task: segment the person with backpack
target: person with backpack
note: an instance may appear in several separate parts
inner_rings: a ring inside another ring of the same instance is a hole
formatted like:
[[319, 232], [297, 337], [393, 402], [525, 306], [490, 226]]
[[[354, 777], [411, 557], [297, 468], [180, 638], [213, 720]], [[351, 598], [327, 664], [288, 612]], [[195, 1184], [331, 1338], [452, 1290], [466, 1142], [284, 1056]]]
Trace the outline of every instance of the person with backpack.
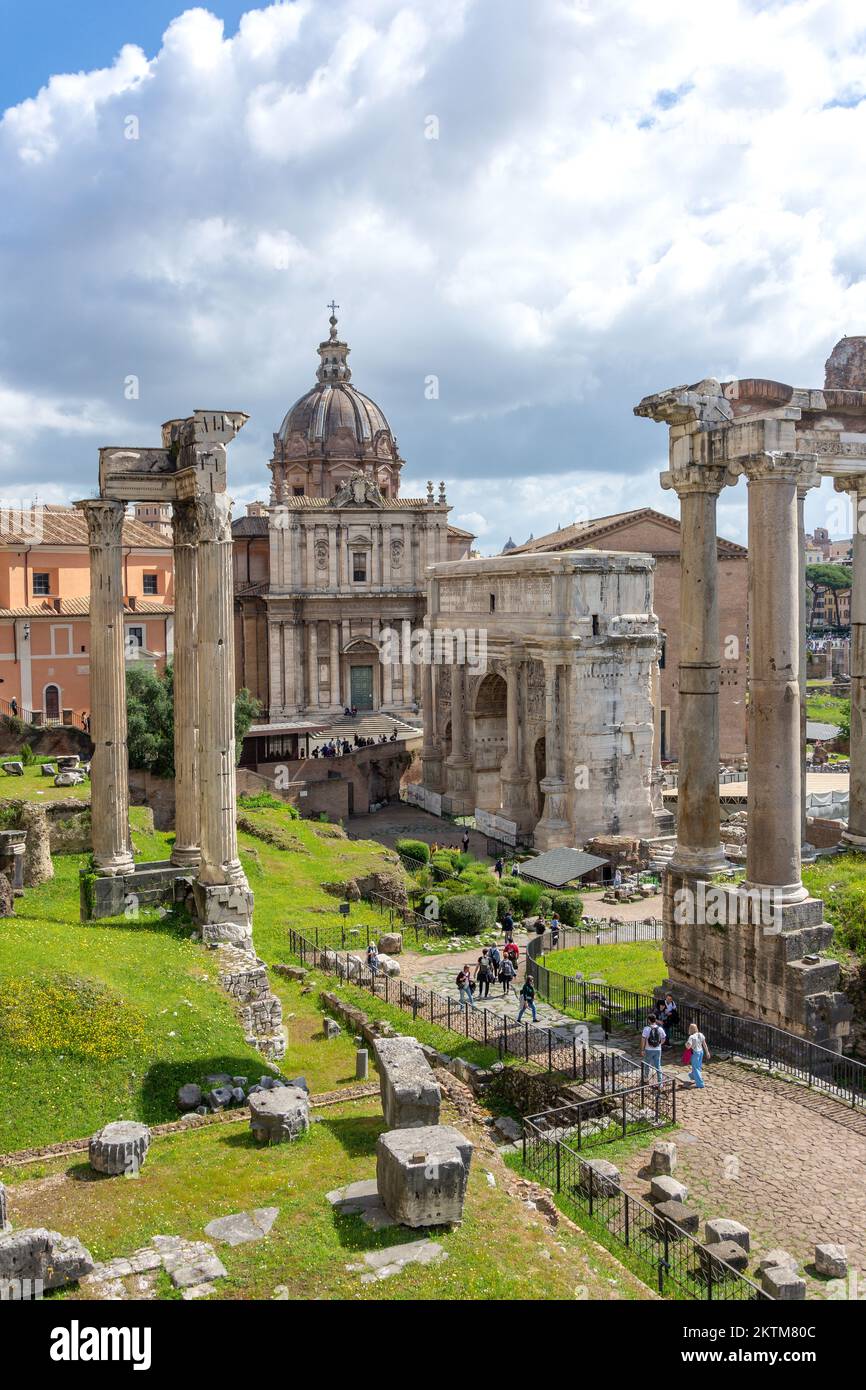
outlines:
[[508, 955], [506, 955], [500, 968], [499, 977], [503, 987], [503, 997], [509, 995], [511, 989], [511, 985], [516, 975], [516, 971], [513, 963]]
[[487, 948], [484, 948], [478, 960], [475, 977], [478, 998], [489, 997], [490, 985], [493, 977]]
[[519, 1024], [522, 1019], [524, 1013], [527, 1008], [531, 1009], [533, 1022], [537, 1023], [537, 1012], [535, 1002], [535, 993], [534, 984], [528, 975], [520, 991], [521, 1004], [518, 1012], [517, 1021]]
[[690, 1060], [691, 1078], [696, 1088], [703, 1089], [705, 1084], [703, 1079], [702, 1070], [704, 1058], [710, 1058], [710, 1053], [705, 1037], [699, 1029], [697, 1023], [691, 1021], [689, 1028], [687, 1046], [691, 1054]]
[[509, 943], [513, 941], [514, 919], [509, 909], [503, 917], [502, 926], [505, 942]]
[[500, 856], [495, 863], [493, 872], [496, 874], [497, 878], [501, 881], [504, 867], [504, 861]]
[[555, 949], [558, 946], [561, 923], [556, 912], [554, 912], [550, 924], [550, 929], [552, 940], [552, 944]]
[[470, 987], [470, 970], [465, 966], [460, 969], [455, 981], [458, 989], [460, 1003], [474, 1008], [474, 1001], [472, 991]]
[[468, 829], [464, 829], [462, 837], [462, 850], [463, 854], [468, 854], [470, 846], [470, 837]]
[[373, 976], [377, 977], [379, 966], [379, 960], [377, 947], [375, 943], [370, 943], [367, 948], [366, 959], [367, 966]]
[[666, 1035], [657, 1018], [655, 1013], [649, 1013], [647, 1023], [642, 1032], [641, 1045], [642, 1060], [645, 1067], [655, 1069], [657, 1080], [657, 1086], [661, 1087], [663, 1083], [663, 1077], [661, 1065], [661, 1057], [662, 1047], [666, 1039]]
[[494, 982], [498, 979], [501, 962], [501, 957], [499, 949], [495, 944], [489, 948], [487, 954], [492, 976]]
[[510, 960], [512, 966], [516, 975], [519, 958], [519, 947], [511, 939], [505, 946], [503, 953], [505, 959]]

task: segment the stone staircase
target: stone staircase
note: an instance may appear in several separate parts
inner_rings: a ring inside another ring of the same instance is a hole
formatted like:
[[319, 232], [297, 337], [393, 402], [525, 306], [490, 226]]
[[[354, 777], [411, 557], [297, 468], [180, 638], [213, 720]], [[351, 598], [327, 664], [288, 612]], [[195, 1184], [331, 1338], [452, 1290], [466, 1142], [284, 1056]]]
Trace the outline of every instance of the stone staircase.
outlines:
[[668, 867], [677, 843], [675, 836], [663, 836], [645, 842], [650, 854], [648, 868], [654, 871], [661, 872]]
[[311, 740], [311, 746], [327, 742], [330, 737], [346, 738], [351, 744], [355, 734], [365, 738], [379, 739], [383, 733], [389, 738], [396, 728], [399, 741], [422, 733], [422, 723], [419, 717], [415, 723], [404, 716], [370, 711], [372, 712], [359, 712], [356, 719], [344, 715], [336, 716], [329, 721], [328, 728]]

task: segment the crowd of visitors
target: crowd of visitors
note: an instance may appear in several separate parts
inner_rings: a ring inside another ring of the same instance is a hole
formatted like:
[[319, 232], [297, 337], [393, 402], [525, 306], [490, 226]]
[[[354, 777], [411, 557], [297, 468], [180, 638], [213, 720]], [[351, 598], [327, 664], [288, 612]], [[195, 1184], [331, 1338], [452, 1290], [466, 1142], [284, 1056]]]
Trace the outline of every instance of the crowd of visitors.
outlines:
[[315, 758], [321, 757], [328, 758], [348, 755], [357, 749], [396, 742], [398, 737], [396, 727], [389, 736], [383, 733], [377, 738], [362, 736], [356, 733], [351, 742], [343, 737], [332, 738], [323, 744], [316, 744], [311, 751], [311, 756]]

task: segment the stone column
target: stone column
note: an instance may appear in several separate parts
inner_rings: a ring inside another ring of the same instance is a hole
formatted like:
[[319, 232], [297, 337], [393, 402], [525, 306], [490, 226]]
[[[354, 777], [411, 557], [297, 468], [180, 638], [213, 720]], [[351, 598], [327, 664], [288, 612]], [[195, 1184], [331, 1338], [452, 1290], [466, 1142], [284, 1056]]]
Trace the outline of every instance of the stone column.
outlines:
[[568, 818], [567, 785], [563, 772], [563, 741], [562, 737], [564, 669], [560, 663], [545, 659], [545, 776], [539, 784], [544, 796], [543, 813], [535, 828], [534, 846], [544, 850], [568, 844], [571, 834]]
[[409, 707], [413, 705], [416, 697], [414, 681], [415, 669], [411, 660], [412, 648], [412, 624], [410, 620], [404, 619], [401, 624], [401, 654], [403, 658], [402, 673], [403, 683], [402, 687], [403, 695], [403, 704]]
[[128, 803], [128, 763], [125, 677], [125, 650], [122, 563], [122, 529], [125, 507], [121, 501], [100, 499], [80, 501], [76, 504], [86, 515], [90, 549], [90, 686], [92, 694], [91, 735], [94, 747], [91, 765], [91, 803], [93, 856], [96, 872], [105, 875], [132, 874], [134, 866], [130, 845]]
[[744, 458], [743, 470], [748, 478], [749, 604], [749, 731], [747, 887], [772, 889], [774, 904], [794, 903], [809, 897], [801, 879], [801, 782], [799, 653], [800, 615], [797, 488], [817, 475], [813, 457], [783, 452], [768, 452]]
[[234, 669], [231, 499], [224, 493], [199, 496], [195, 501], [198, 530], [198, 589], [200, 597], [198, 631], [199, 669], [199, 780], [201, 815], [201, 861], [194, 893], [205, 942], [226, 942], [251, 948], [252, 897], [238, 854], [236, 819], [236, 784], [234, 714], [235, 674]]
[[448, 794], [461, 805], [454, 808], [459, 812], [465, 807], [467, 811], [470, 797], [472, 764], [466, 753], [466, 666], [454, 664], [451, 668], [451, 752], [446, 762]]
[[851, 606], [851, 687], [849, 807], [848, 828], [842, 838], [847, 848], [866, 851], [866, 474], [860, 474], [850, 480], [836, 479], [835, 488], [851, 492], [853, 511], [853, 564]]
[[507, 692], [507, 748], [500, 772], [503, 814], [523, 828], [527, 824], [528, 808], [528, 780], [521, 762], [520, 747], [521, 674], [523, 663], [518, 652], [511, 652], [508, 657], [506, 682]]
[[393, 644], [382, 642], [382, 631], [386, 629], [391, 632], [397, 632], [392, 623], [386, 620], [379, 628], [378, 647], [379, 647], [382, 684], [381, 689], [381, 707], [389, 707], [393, 706], [393, 666], [390, 659], [389, 646]]
[[340, 658], [339, 625], [336, 621], [330, 623], [330, 658], [331, 680], [331, 701], [334, 706], [341, 711], [343, 707], [341, 703]]
[[[442, 790], [442, 760], [441, 753], [436, 741], [436, 734], [432, 659], [426, 659], [421, 666], [421, 680], [423, 731], [423, 739], [421, 752], [423, 785], [429, 789], [437, 792]], [[430, 658], [432, 653], [428, 652], [424, 655]]]
[[198, 608], [197, 572], [197, 520], [194, 502], [174, 502], [172, 513], [176, 634], [173, 670], [175, 793], [175, 841], [170, 862], [180, 867], [197, 869], [200, 861], [200, 816], [198, 774], [198, 659], [197, 636]]
[[800, 698], [800, 754], [801, 776], [800, 794], [801, 824], [801, 858], [807, 855], [814, 858], [814, 847], [808, 842], [806, 801], [807, 793], [806, 771], [807, 749], [807, 639], [808, 617], [806, 581], [805, 499], [812, 483], [797, 484], [798, 552], [798, 587], [800, 603], [799, 613], [798, 678]]
[[328, 529], [328, 582], [330, 588], [336, 590], [338, 586], [337, 545], [337, 528], [335, 524], [329, 524]]
[[308, 657], [308, 693], [309, 703], [312, 708], [318, 710], [320, 701], [319, 696], [318, 634], [316, 620], [307, 623], [309, 644]]
[[679, 762], [677, 810], [677, 846], [670, 863], [673, 870], [707, 877], [727, 865], [720, 839], [719, 750], [720, 643], [718, 601], [716, 511], [718, 495], [729, 478], [727, 469], [703, 465], [664, 475], [662, 483], [677, 490], [681, 509], [680, 564], [680, 644], [678, 720]]

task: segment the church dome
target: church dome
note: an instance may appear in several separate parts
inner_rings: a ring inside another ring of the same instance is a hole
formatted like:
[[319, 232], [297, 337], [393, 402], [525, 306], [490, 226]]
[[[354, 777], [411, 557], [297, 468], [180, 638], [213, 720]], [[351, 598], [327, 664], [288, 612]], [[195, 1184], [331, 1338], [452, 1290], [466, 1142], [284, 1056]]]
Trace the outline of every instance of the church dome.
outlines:
[[398, 458], [397, 444], [385, 415], [378, 405], [351, 384], [351, 370], [347, 361], [350, 350], [347, 343], [337, 338], [337, 320], [331, 312], [329, 338], [318, 346], [320, 364], [316, 374], [318, 382], [292, 405], [275, 436], [275, 445], [287, 454], [296, 457], [304, 454], [389, 460]]

